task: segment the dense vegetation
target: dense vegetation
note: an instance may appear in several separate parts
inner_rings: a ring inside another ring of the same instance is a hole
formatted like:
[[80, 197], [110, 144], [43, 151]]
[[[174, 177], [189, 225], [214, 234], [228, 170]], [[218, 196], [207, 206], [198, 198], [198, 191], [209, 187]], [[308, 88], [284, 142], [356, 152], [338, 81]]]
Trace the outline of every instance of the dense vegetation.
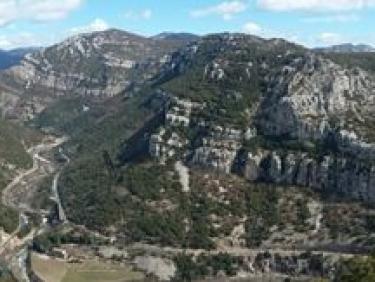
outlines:
[[18, 215], [17, 211], [14, 210], [5, 206], [1, 203], [0, 204], [0, 228], [3, 228], [5, 232], [10, 233], [14, 231], [17, 228], [18, 224]]
[[0, 261], [0, 282], [16, 282], [16, 280], [12, 275], [9, 270], [4, 267], [1, 263]]
[[347, 68], [352, 68], [359, 67], [367, 71], [374, 72], [375, 72], [375, 53], [371, 52], [372, 53], [331, 53], [323, 55], [325, 56], [337, 63]]
[[347, 260], [342, 263], [336, 274], [335, 281], [340, 282], [368, 282], [375, 281], [375, 253], [366, 258], [360, 257], [356, 257]]
[[[330, 236], [334, 239], [349, 237], [353, 238], [356, 237], [360, 237], [366, 234], [365, 238], [375, 233], [375, 216], [373, 213], [373, 208], [366, 207], [359, 204], [337, 204], [333, 203], [331, 204], [327, 204], [323, 210], [324, 222], [328, 228]], [[369, 244], [374, 246], [374, 242], [364, 242], [365, 244]]]
[[[259, 184], [250, 184], [236, 177], [231, 180], [234, 186], [232, 193], [225, 195], [230, 203], [225, 204], [220, 198], [216, 187], [212, 186], [212, 182], [204, 179], [202, 174], [194, 171], [192, 175], [191, 192], [183, 193], [177, 174], [172, 166], [164, 166], [148, 161], [131, 165], [121, 169], [101, 171], [100, 167], [104, 165], [104, 159], [101, 163], [91, 163], [90, 168], [78, 167], [79, 175], [71, 172], [65, 175], [63, 191], [64, 202], [71, 218], [78, 223], [85, 223], [88, 227], [106, 232], [116, 229], [116, 233], [123, 236], [127, 241], [155, 243], [165, 245], [170, 245], [188, 248], [198, 248], [209, 249], [215, 247], [214, 238], [224, 235], [228, 236], [240, 218], [247, 217], [245, 239], [249, 246], [258, 246], [263, 240], [268, 238], [270, 227], [279, 223], [278, 212], [278, 193], [271, 186]], [[219, 220], [220, 226], [215, 226], [211, 218], [214, 214]], [[79, 205], [84, 205], [87, 212], [83, 213], [75, 207]], [[94, 179], [90, 179], [93, 168], [96, 173]], [[79, 186], [82, 182], [86, 186]], [[78, 176], [81, 182], [77, 181]]]
[[[327, 277], [330, 270], [326, 263], [325, 258], [319, 254], [313, 254], [309, 252], [298, 254], [300, 255], [283, 256], [277, 253], [272, 255], [268, 252], [260, 252], [255, 257], [239, 256], [234, 256], [226, 253], [210, 254], [202, 254], [194, 256], [183, 253], [174, 257], [177, 269], [174, 281], [196, 281], [209, 277], [221, 281], [219, 277], [236, 277], [240, 271], [249, 271], [250, 260], [251, 262], [251, 268], [260, 272], [264, 271], [264, 267], [268, 260], [271, 269], [288, 276], [284, 281], [306, 281], [298, 279], [298, 275], [308, 275], [314, 277]], [[263, 277], [258, 272], [258, 276], [254, 276], [254, 281], [279, 281], [279, 279], [272, 280], [269, 276]], [[305, 262], [304, 267], [298, 267], [298, 261]], [[329, 281], [317, 279], [307, 281]]]
[[86, 97], [76, 96], [62, 98], [58, 100], [43, 111], [33, 120], [30, 122], [32, 126], [52, 131], [58, 134], [66, 134], [71, 135], [79, 132], [81, 128], [84, 128], [96, 118], [103, 114], [104, 108], [104, 104], [102, 108], [99, 103], [92, 102], [94, 101]]
[[108, 243], [108, 241], [104, 239], [85, 232], [81, 230], [69, 229], [71, 230], [55, 229], [56, 230], [51, 230], [38, 236], [33, 240], [32, 249], [38, 252], [43, 253], [49, 253], [54, 249], [52, 248], [58, 247], [64, 244], [70, 244], [93, 245], [97, 246], [99, 245]]
[[26, 153], [26, 148], [32, 144], [37, 142], [39, 138], [38, 134], [28, 129], [22, 127], [16, 124], [0, 120], [0, 160], [2, 160], [13, 165], [18, 168], [26, 168], [31, 167], [32, 163], [31, 157]]
[[173, 280], [178, 281], [192, 281], [204, 278], [208, 276], [213, 277], [217, 276], [219, 272], [224, 274], [229, 277], [235, 276], [239, 268], [239, 265], [244, 263], [242, 258], [234, 257], [229, 255], [225, 253], [220, 253], [216, 255], [200, 255], [195, 258], [191, 256], [184, 254], [179, 255], [174, 258], [177, 268], [177, 273]]
[[[116, 189], [112, 187], [118, 185], [117, 170], [120, 169], [117, 157], [128, 138], [144, 125], [148, 118], [152, 117], [154, 113], [152, 107], [148, 105], [150, 96], [145, 94], [123, 101], [120, 96], [114, 103], [118, 103], [115, 111], [107, 111], [105, 115], [100, 117], [97, 122], [81, 127], [79, 134], [73, 134], [72, 138], [66, 147], [67, 151], [72, 155], [72, 161], [65, 171], [61, 179], [61, 188], [63, 201], [71, 216], [76, 221], [91, 226], [104, 226], [114, 222], [112, 220], [120, 220], [117, 212], [121, 204], [116, 198]], [[86, 207], [87, 213], [81, 213], [77, 207]], [[85, 117], [79, 118], [73, 122], [80, 122]], [[90, 112], [86, 115], [95, 115], [96, 111]]]

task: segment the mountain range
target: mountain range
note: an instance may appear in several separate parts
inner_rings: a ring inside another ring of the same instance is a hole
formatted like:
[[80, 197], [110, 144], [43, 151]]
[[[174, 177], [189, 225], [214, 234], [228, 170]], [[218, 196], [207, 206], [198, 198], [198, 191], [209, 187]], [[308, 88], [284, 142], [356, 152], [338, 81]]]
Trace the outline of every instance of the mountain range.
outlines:
[[[149, 38], [118, 30], [108, 30], [74, 36], [60, 43], [28, 54], [17, 64], [0, 72], [0, 107], [4, 122], [38, 134], [66, 137], [66, 141], [59, 150], [50, 153], [70, 160], [64, 164], [57, 178], [43, 178], [38, 193], [40, 211], [50, 210], [58, 219], [61, 209], [51, 208], [50, 184], [57, 188], [67, 220], [45, 235], [36, 237], [33, 247], [50, 255], [54, 247], [78, 241], [88, 229], [112, 241], [114, 246], [129, 251], [129, 258], [119, 258], [136, 264], [151, 256], [167, 260], [164, 271], [150, 270], [159, 279], [192, 280], [220, 274], [233, 277], [243, 274], [269, 272], [283, 275], [319, 277], [330, 277], [339, 260], [354, 252], [366, 255], [374, 246], [375, 154], [375, 54], [368, 47], [347, 45], [321, 50], [311, 50], [282, 39], [267, 39], [239, 33], [224, 33], [201, 36], [165, 33]], [[138, 245], [146, 255], [140, 256], [133, 248]], [[297, 266], [303, 261], [307, 266], [303, 269]], [[18, 137], [21, 145], [26, 137]]]
[[345, 44], [334, 45], [332, 46], [320, 48], [315, 48], [318, 52], [322, 52], [331, 53], [329, 52], [338, 53], [362, 53], [375, 52], [375, 48], [373, 46], [364, 44], [357, 44], [357, 45], [349, 43], [345, 43]]
[[2, 70], [11, 67], [20, 63], [20, 62], [27, 53], [31, 53], [34, 52], [38, 50], [38, 48], [20, 48], [18, 49], [13, 49], [8, 51], [2, 50], [0, 50], [0, 70]]

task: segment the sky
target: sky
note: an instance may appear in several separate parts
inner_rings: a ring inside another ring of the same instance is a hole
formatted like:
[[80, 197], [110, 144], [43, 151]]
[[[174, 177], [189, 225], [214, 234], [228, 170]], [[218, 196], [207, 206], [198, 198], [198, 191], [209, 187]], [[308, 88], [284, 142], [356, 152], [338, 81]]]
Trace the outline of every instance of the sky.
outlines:
[[148, 36], [154, 35], [162, 32], [187, 32], [203, 35], [208, 33], [227, 32], [240, 32], [252, 34], [267, 38], [280, 37], [309, 47], [324, 46], [349, 42], [375, 45], [375, 0], [131, 0], [0, 0], [0, 49], [8, 49], [35, 46], [47, 46], [61, 41], [70, 36], [86, 32], [100, 31], [112, 28], [116, 28]]

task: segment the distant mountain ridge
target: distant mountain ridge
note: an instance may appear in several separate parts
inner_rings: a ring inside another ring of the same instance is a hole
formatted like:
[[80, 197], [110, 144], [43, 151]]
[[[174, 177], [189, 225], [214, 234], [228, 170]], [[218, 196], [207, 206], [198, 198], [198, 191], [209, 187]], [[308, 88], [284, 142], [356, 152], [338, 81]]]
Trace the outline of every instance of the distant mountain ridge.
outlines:
[[194, 41], [199, 39], [200, 37], [200, 36], [190, 33], [180, 32], [182, 33], [165, 32], [163, 32], [161, 33], [151, 37], [154, 39], [159, 40], [168, 40], [187, 41]]
[[0, 70], [8, 68], [18, 64], [23, 58], [27, 53], [30, 53], [38, 50], [40, 48], [17, 48], [19, 49], [7, 50], [0, 50]]
[[[170, 54], [187, 43], [183, 40], [156, 39], [144, 37], [120, 30], [112, 29], [107, 31], [76, 35], [67, 39], [62, 42], [40, 50], [24, 57], [19, 64], [0, 73], [0, 92], [6, 96], [1, 103], [6, 105], [2, 112], [7, 116], [21, 116], [25, 121], [41, 111], [49, 104], [59, 97], [67, 95], [89, 96], [103, 98], [114, 96], [130, 89], [134, 89], [150, 80], [160, 72], [160, 68], [170, 59]], [[29, 95], [22, 95], [26, 90]]]
[[344, 44], [334, 45], [327, 47], [315, 48], [315, 50], [319, 52], [330, 53], [358, 53], [375, 52], [375, 48], [373, 46], [366, 44], [358, 44], [346, 43]]

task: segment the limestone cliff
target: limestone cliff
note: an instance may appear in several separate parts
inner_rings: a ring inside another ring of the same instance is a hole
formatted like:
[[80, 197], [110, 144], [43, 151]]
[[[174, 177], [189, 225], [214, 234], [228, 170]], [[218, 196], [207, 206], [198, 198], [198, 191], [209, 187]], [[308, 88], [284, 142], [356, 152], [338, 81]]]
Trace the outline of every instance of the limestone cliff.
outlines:
[[20, 64], [0, 73], [0, 95], [5, 96], [12, 96], [13, 104], [8, 103], [6, 108], [7, 115], [20, 116], [24, 119], [31, 119], [52, 102], [62, 96], [70, 96], [75, 95], [99, 98], [108, 98], [138, 87], [149, 81], [160, 72], [162, 66], [171, 59], [169, 54], [183, 44], [183, 41], [159, 40], [144, 37], [118, 30], [107, 30], [107, 31], [76, 35], [58, 44], [27, 54]]
[[[209, 110], [206, 104], [192, 112], [195, 119], [191, 118], [191, 110], [187, 116], [173, 116], [173, 121], [180, 120], [191, 132], [201, 132], [198, 140], [187, 140], [186, 145], [179, 147], [184, 149], [185, 153], [179, 155], [192, 165], [210, 168], [223, 173], [238, 171], [249, 181], [264, 181], [277, 184], [294, 185], [311, 188], [322, 192], [342, 195], [354, 199], [371, 202], [375, 201], [375, 141], [374, 137], [375, 111], [375, 78], [370, 74], [358, 68], [346, 69], [319, 55], [307, 52], [302, 56], [291, 57], [290, 61], [276, 71], [267, 70], [264, 80], [266, 86], [258, 105], [253, 110], [254, 114], [250, 114], [247, 127], [228, 124], [224, 127], [203, 114]], [[208, 79], [221, 80], [227, 70], [221, 70], [222, 75], [211, 75]], [[167, 122], [165, 127], [173, 132], [179, 124]], [[166, 121], [171, 119], [171, 110], [167, 110]], [[184, 109], [172, 108], [172, 111], [184, 112]], [[164, 156], [168, 155], [168, 148], [164, 147]], [[211, 69], [206, 67], [203, 76]]]
[[248, 153], [243, 160], [242, 173], [245, 178], [251, 181], [263, 181], [280, 184], [289, 185], [295, 185], [303, 187], [308, 187], [327, 194], [336, 194], [358, 200], [371, 202], [375, 202], [375, 164], [353, 158], [347, 158], [329, 155], [322, 156], [315, 158], [307, 155], [306, 153], [286, 152], [280, 153], [260, 150], [253, 153]]

